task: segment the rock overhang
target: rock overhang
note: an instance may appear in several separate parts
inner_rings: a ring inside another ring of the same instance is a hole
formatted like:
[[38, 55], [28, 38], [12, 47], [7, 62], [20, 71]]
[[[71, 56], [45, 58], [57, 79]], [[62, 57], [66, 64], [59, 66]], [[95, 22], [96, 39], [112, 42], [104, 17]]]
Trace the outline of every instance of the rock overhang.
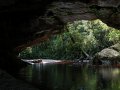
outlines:
[[[64, 25], [66, 25], [67, 22], [72, 22], [76, 20], [89, 20], [100, 19], [105, 23], [112, 27], [119, 29], [120, 27], [119, 23], [120, 25], [119, 5], [119, 0], [113, 1], [115, 0], [109, 0], [111, 1], [105, 0], [90, 0], [86, 1], [82, 0], [74, 0], [76, 1], [67, 0], [57, 1], [51, 0], [51, 3], [45, 2], [48, 0], [46, 0], [43, 2], [44, 4], [42, 4], [42, 0], [35, 0], [33, 4], [31, 3], [26, 3], [30, 1], [28, 1], [24, 2], [24, 6], [22, 6], [22, 0], [18, 7], [16, 9], [16, 6], [10, 10], [12, 11], [8, 10], [4, 11], [5, 14], [6, 12], [8, 16], [10, 12], [10, 15], [13, 17], [8, 17], [8, 19], [10, 18], [10, 23], [14, 23], [9, 25], [11, 25], [14, 29], [15, 33], [14, 34], [18, 34], [17, 37], [20, 42], [16, 44], [16, 46], [14, 47], [21, 46], [21, 45], [25, 47], [32, 45], [36, 42], [36, 38], [39, 39], [45, 35], [49, 36], [48, 37], [52, 34], [58, 33], [63, 31]], [[45, 3], [46, 5], [43, 8], [43, 6]], [[40, 2], [38, 3], [36, 5], [36, 2]], [[25, 4], [28, 4], [26, 7]], [[24, 37], [23, 41], [22, 38], [22, 37]], [[17, 33], [15, 32], [19, 32], [19, 34]], [[17, 30], [17, 31], [15, 30], [16, 28]], [[14, 42], [17, 40], [13, 41]], [[30, 2], [32, 2], [31, 0]], [[11, 35], [13, 36], [15, 35]], [[37, 41], [39, 41], [38, 39]], [[17, 19], [19, 20], [16, 20]]]
[[115, 28], [120, 29], [120, 1], [118, 0], [71, 0], [24, 0], [1, 0], [0, 3], [0, 35], [1, 47], [3, 47], [3, 49], [1, 49], [1, 53], [4, 53], [2, 52], [9, 54], [9, 56], [13, 56], [11, 54], [20, 52], [22, 50], [26, 47], [29, 46], [36, 44], [48, 39], [51, 35], [59, 33], [64, 31], [64, 24], [65, 26], [67, 22], [72, 22], [76, 20], [90, 20], [99, 19], [101, 20], [108, 25]]

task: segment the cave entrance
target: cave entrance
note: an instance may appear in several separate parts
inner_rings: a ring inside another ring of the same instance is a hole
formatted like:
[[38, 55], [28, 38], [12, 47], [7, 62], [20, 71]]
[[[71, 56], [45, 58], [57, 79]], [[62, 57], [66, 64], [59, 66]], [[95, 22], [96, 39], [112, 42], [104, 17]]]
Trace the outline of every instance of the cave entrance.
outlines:
[[[119, 0], [59, 0], [50, 0], [50, 2], [47, 0], [10, 0], [8, 3], [8, 0], [2, 0], [0, 4], [1, 8], [1, 15], [0, 26], [1, 34], [0, 32], [1, 47], [0, 68], [12, 73], [19, 71], [19, 69], [27, 64], [20, 60], [20, 58], [28, 63], [27, 59], [28, 60], [32, 60], [30, 67], [24, 68], [23, 73], [27, 80], [32, 82], [40, 86], [40, 90], [115, 90], [113, 89], [120, 90], [120, 84], [119, 80], [120, 70], [112, 68], [108, 69], [91, 69], [78, 67], [84, 64], [82, 64], [85, 60], [91, 61], [94, 57], [95, 62], [93, 63], [98, 63], [98, 59], [109, 59], [113, 61], [120, 60], [120, 53], [119, 55], [120, 49], [120, 31], [107, 26], [100, 21], [84, 21], [87, 20], [91, 20], [99, 18], [105, 23], [110, 26], [120, 29], [120, 5]], [[42, 63], [43, 59], [51, 59], [56, 61], [60, 60], [65, 61], [62, 65], [50, 66], [46, 65], [45, 67]], [[63, 65], [63, 64], [70, 60], [72, 61], [72, 65]], [[4, 75], [8, 80], [4, 82], [10, 83], [8, 79], [4, 74], [0, 73], [1, 79]], [[58, 35], [55, 35], [50, 39], [47, 38], [51, 35], [55, 34], [59, 33]], [[63, 28], [64, 25], [66, 25], [65, 27], [64, 33], [60, 33]], [[34, 44], [39, 42], [38, 41], [42, 43], [32, 46], [30, 46]], [[11, 85], [5, 83], [5, 88], [6, 86], [10, 87]], [[19, 54], [18, 53], [26, 47], [27, 48]], [[41, 42], [46, 39], [48, 39], [46, 42]], [[75, 21], [73, 20], [78, 20], [78, 19], [83, 21]], [[67, 22], [71, 22], [75, 22], [71, 23], [66, 24]], [[117, 62], [119, 67], [119, 62]], [[23, 85], [19, 87], [24, 87]], [[18, 55], [20, 56], [16, 57]]]
[[[20, 57], [25, 61], [26, 61], [33, 65], [31, 65], [21, 71], [19, 75], [25, 80], [33, 84], [39, 88], [41, 90], [94, 90], [98, 89], [105, 90], [113, 90], [113, 88], [118, 88], [120, 82], [118, 82], [120, 71], [120, 69], [116, 68], [100, 68], [98, 69], [93, 67], [89, 68], [87, 67], [89, 66], [85, 66], [85, 60], [91, 61], [98, 52], [107, 48], [111, 49], [113, 53], [108, 52], [107, 51], [105, 55], [112, 54], [116, 51], [117, 53], [119, 49], [120, 33], [120, 31], [113, 28], [109, 27], [101, 21], [100, 20], [86, 21], [88, 20], [83, 20], [81, 21], [75, 21], [72, 23], [68, 23], [65, 27], [65, 31], [56, 35], [53, 36], [49, 39], [48, 40], [37, 45], [31, 46], [33, 47], [28, 47], [18, 55]], [[112, 87], [110, 86], [113, 85]]]
[[20, 57], [23, 59], [42, 59], [65, 60], [77, 60], [75, 61], [84, 60], [92, 60], [97, 52], [99, 52], [104, 49], [116, 44], [119, 43], [120, 39], [120, 31], [111, 27], [109, 27], [101, 21], [98, 19], [96, 20], [90, 21], [86, 20], [74, 21], [73, 23], [69, 23], [65, 26], [64, 30], [65, 29], [63, 33], [60, 33], [51, 37], [51, 38], [46, 41], [36, 45], [29, 47], [28, 47], [23, 51], [19, 54], [19, 58]]

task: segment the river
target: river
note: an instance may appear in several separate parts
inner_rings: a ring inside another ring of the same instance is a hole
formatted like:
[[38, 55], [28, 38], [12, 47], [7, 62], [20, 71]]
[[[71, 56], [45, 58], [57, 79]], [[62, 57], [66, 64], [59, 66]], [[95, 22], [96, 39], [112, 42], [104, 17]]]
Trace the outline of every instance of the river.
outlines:
[[37, 63], [35, 64], [29, 65], [29, 66], [23, 69], [19, 72], [17, 77], [23, 79], [28, 82], [39, 88], [41, 90], [120, 90], [120, 70], [119, 68], [105, 67], [107, 68], [97, 67], [93, 67], [81, 66], [72, 64], [68, 64], [48, 63]]

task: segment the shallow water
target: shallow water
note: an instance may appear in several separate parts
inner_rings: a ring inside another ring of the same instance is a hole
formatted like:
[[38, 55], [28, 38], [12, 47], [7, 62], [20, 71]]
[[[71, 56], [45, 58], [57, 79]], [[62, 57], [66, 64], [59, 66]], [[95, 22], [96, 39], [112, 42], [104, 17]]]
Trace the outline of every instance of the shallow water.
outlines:
[[86, 67], [82, 67], [78, 65], [66, 64], [56, 64], [48, 63], [44, 64], [40, 63], [42, 64], [34, 64], [27, 67], [21, 70], [18, 76], [18, 77], [23, 79], [33, 84], [42, 90], [120, 90], [120, 69], [118, 68], [106, 68]]

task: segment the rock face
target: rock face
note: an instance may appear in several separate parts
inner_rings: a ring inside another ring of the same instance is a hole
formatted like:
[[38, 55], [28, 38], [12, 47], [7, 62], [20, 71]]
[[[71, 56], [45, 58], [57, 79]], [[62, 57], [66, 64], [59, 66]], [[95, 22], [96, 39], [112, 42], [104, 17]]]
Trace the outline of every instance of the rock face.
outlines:
[[112, 63], [110, 64], [116, 64], [119, 60], [120, 62], [120, 44], [118, 43], [108, 48], [106, 48], [96, 54], [94, 58], [94, 62], [98, 62], [100, 59], [101, 61], [104, 60], [102, 61], [108, 60]]
[[16, 59], [19, 52], [25, 48], [25, 47], [33, 45], [48, 39], [51, 35], [63, 32], [64, 24], [65, 26], [67, 22], [71, 22], [75, 20], [91, 20], [99, 18], [100, 19], [107, 24], [112, 27], [120, 29], [120, 1], [118, 0], [69, 0], [0, 0], [0, 40], [1, 44], [0, 55], [0, 67], [5, 69], [6, 70], [10, 69], [11, 71], [14, 66], [18, 67], [24, 64], [21, 64], [20, 59]]

